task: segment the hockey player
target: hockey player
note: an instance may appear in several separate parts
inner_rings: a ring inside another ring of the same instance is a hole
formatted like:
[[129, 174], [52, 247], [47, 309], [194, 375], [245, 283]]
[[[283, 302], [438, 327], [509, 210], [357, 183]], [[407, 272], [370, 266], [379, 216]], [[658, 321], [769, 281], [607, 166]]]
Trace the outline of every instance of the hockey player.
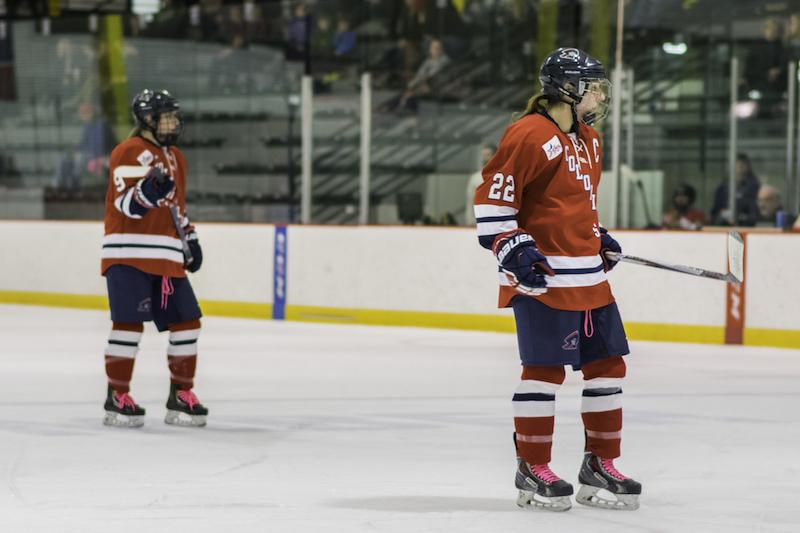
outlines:
[[576, 48], [559, 48], [546, 57], [539, 72], [543, 91], [530, 99], [526, 108], [506, 130], [496, 153], [483, 170], [484, 181], [475, 192], [474, 208], [480, 244], [496, 254], [500, 273], [499, 307], [513, 307], [522, 366], [522, 379], [513, 397], [515, 432], [514, 439], [518, 457], [516, 480], [519, 506], [559, 511], [570, 509], [573, 486], [550, 470], [556, 392], [565, 379], [565, 364], [583, 372], [582, 418], [585, 430], [585, 453], [579, 475], [580, 489], [576, 498], [581, 504], [612, 509], [637, 509], [641, 485], [618, 471], [612, 461], [620, 455], [622, 420], [621, 395], [626, 366], [622, 356], [629, 353], [623, 325], [605, 274], [616, 264], [605, 257], [605, 251], [621, 251], [620, 245], [598, 222], [597, 193], [602, 167], [602, 145], [592, 125], [606, 116], [610, 100], [610, 86], [602, 63]]
[[[110, 157], [110, 176], [105, 205], [105, 235], [103, 241], [101, 271], [106, 278], [113, 325], [105, 353], [105, 362], [108, 384], [104, 425], [138, 427], [143, 425], [145, 410], [134, 402], [129, 389], [135, 358], [143, 331], [143, 322], [153, 321], [159, 331], [169, 330], [168, 364], [171, 378], [165, 422], [173, 425], [204, 426], [208, 412], [192, 391], [196, 364], [201, 312], [185, 271], [196, 272], [202, 264], [202, 253], [196, 233], [185, 214], [187, 162], [175, 144], [182, 130], [179, 102], [165, 90], [154, 91], [147, 89], [138, 94], [132, 102], [132, 111], [136, 127], [128, 138], [115, 148]], [[193, 260], [187, 265], [169, 207], [177, 207]]]

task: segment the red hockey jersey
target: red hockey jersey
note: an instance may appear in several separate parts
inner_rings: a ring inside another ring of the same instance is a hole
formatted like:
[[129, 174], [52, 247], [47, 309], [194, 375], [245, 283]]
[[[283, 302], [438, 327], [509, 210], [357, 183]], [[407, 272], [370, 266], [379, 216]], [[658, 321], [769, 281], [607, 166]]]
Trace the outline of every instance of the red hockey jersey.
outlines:
[[[110, 158], [109, 181], [105, 205], [105, 235], [103, 241], [101, 270], [103, 274], [111, 265], [120, 264], [129, 265], [147, 273], [172, 277], [185, 277], [183, 251], [168, 207], [155, 207], [142, 214], [138, 214], [136, 209], [132, 209], [132, 202], [136, 202], [136, 185], [153, 166], [159, 166], [175, 181], [175, 192], [173, 200], [179, 207], [179, 213], [185, 213], [185, 189], [187, 166], [184, 156], [177, 147], [161, 147], [140, 137], [132, 137], [119, 144], [112, 152]], [[183, 226], [188, 225], [188, 220], [182, 216]]]
[[[496, 235], [519, 227], [533, 236], [539, 248], [557, 275], [547, 276], [548, 292], [536, 298], [552, 308], [568, 310], [585, 310], [604, 306], [614, 301], [600, 255], [600, 238], [597, 209], [597, 193], [602, 167], [602, 149], [598, 133], [592, 128], [580, 122], [576, 133], [564, 133], [548, 115], [536, 113], [524, 117], [508, 127], [494, 156], [483, 169], [483, 182], [476, 190], [474, 204], [478, 235], [482, 245], [490, 249]], [[499, 306], [508, 307], [512, 298], [518, 294], [501, 272]]]

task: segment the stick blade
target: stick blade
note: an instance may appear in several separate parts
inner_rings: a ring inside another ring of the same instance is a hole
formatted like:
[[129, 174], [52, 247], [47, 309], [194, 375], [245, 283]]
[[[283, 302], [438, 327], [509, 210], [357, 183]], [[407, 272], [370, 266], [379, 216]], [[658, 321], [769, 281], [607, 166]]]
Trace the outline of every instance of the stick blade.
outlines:
[[744, 256], [744, 241], [740, 233], [731, 230], [728, 235], [728, 264], [731, 281], [738, 283], [742, 282], [744, 278], [744, 266], [743, 262]]

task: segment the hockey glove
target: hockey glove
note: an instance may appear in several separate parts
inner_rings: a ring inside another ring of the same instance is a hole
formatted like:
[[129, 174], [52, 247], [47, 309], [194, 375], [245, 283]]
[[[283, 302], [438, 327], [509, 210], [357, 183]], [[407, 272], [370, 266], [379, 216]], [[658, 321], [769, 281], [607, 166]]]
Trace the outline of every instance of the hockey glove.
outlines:
[[194, 226], [189, 225], [185, 227], [187, 244], [191, 252], [193, 260], [187, 265], [183, 267], [191, 273], [197, 272], [201, 266], [203, 258], [202, 251], [197, 234], [194, 229]]
[[622, 253], [622, 248], [616, 240], [608, 234], [607, 228], [600, 227], [599, 230], [601, 234], [601, 244], [600, 255], [604, 265], [604, 270], [607, 272], [614, 268], [618, 262], [607, 258], [605, 252], [609, 251], [618, 253]]
[[175, 184], [171, 177], [163, 172], [159, 167], [152, 167], [145, 176], [137, 184], [137, 198], [145, 207], [152, 208], [163, 205], [173, 198], [174, 192]]
[[500, 269], [506, 276], [514, 289], [518, 292], [530, 296], [535, 296], [543, 294], [547, 291], [546, 275], [553, 276], [555, 275], [546, 258], [537, 248], [533, 237], [522, 230], [518, 229], [501, 234], [495, 239], [493, 250], [497, 258]]

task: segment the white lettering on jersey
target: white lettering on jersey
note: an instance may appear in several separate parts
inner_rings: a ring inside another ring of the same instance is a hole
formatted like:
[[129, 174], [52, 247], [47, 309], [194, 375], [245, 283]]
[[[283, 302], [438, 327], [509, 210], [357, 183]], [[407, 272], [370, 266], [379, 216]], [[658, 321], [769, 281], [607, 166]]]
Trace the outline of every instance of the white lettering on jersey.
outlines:
[[[581, 149], [581, 145], [574, 134], [570, 132], [569, 137], [575, 150], [577, 156], [568, 155], [567, 159], [569, 171], [575, 173], [576, 180], [583, 182], [583, 189], [589, 193], [589, 198], [593, 211], [597, 211], [596, 195], [593, 189], [593, 185], [589, 174], [582, 174], [581, 163], [585, 163], [587, 161], [580, 155]], [[567, 147], [567, 151], [569, 152], [569, 147]]]
[[154, 156], [149, 150], [145, 150], [137, 157], [137, 161], [143, 166], [150, 166], [154, 160]]
[[562, 154], [563, 148], [561, 143], [555, 134], [549, 141], [542, 145], [542, 149], [543, 149], [549, 161], [552, 160]]

